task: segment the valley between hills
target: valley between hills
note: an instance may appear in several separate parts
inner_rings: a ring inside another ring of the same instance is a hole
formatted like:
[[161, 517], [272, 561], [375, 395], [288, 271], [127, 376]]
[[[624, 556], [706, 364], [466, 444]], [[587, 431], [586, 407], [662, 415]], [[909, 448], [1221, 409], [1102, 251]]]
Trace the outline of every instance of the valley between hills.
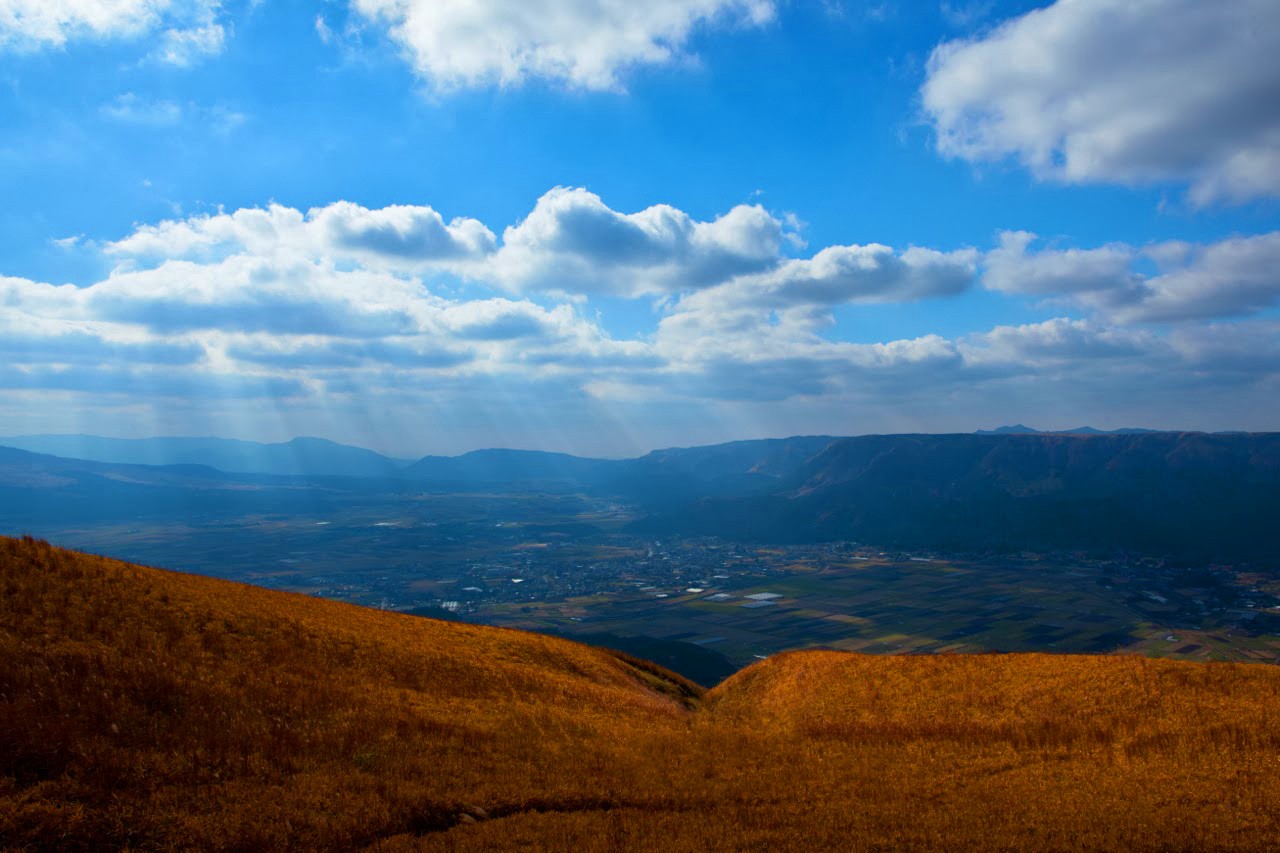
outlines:
[[565, 635], [653, 659], [710, 688], [742, 666], [782, 651], [824, 647], [879, 654], [974, 652], [1138, 653], [1183, 660], [1280, 661], [1280, 543], [1272, 531], [1280, 506], [1280, 434], [1163, 433], [1131, 430], [1109, 435], [1007, 432], [989, 435], [805, 436], [661, 450], [634, 459], [608, 460], [529, 451], [491, 450], [406, 461], [313, 438], [268, 445], [217, 439], [113, 439], [55, 436], [3, 439], [24, 447], [0, 447], [0, 533], [34, 535], [97, 554], [390, 610]]
[[424, 618], [125, 563], [55, 548], [39, 540], [3, 538], [0, 555], [0, 848], [16, 850], [167, 850], [882, 851], [1265, 851], [1280, 848], [1279, 669], [1267, 666], [1156, 660], [1141, 657], [1040, 654], [879, 656], [829, 651], [788, 652], [757, 662], [708, 690], [638, 658], [539, 634]]

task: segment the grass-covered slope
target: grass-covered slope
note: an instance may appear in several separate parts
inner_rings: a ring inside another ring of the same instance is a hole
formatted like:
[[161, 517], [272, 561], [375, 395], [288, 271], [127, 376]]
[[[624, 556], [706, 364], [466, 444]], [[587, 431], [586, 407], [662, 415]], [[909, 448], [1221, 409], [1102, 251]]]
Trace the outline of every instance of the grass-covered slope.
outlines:
[[647, 757], [635, 741], [607, 736], [616, 729], [664, 731], [684, 721], [683, 703], [698, 691], [675, 676], [647, 673], [604, 651], [538, 635], [403, 616], [75, 554], [32, 541], [1, 539], [0, 549], [0, 845], [71, 848], [196, 846], [238, 849], [351, 849], [399, 833], [436, 831], [453, 825], [466, 807], [479, 806], [495, 814], [532, 808], [573, 809], [605, 803], [611, 790], [624, 788], [640, 808], [664, 799], [662, 779], [644, 780]]
[[1280, 671], [1270, 667], [1044, 655], [885, 658], [822, 652], [783, 654], [744, 671], [707, 693], [656, 667], [608, 652], [537, 635], [397, 615], [74, 554], [31, 540], [0, 540], [0, 849], [639, 850], [1192, 850], [1280, 850]]

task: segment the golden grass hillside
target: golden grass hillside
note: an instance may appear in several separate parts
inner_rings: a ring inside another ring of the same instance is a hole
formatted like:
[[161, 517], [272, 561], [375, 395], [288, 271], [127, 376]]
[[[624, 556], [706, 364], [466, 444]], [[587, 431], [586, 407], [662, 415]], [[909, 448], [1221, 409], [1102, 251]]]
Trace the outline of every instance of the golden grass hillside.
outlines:
[[1029, 655], [886, 658], [823, 652], [782, 654], [743, 671], [708, 693], [659, 668], [620, 655], [538, 635], [415, 618], [75, 554], [31, 539], [0, 539], [0, 849], [727, 851], [838, 850], [1141, 850], [1156, 851], [1280, 851], [1280, 670], [1261, 666], [1181, 663], [1130, 658]]

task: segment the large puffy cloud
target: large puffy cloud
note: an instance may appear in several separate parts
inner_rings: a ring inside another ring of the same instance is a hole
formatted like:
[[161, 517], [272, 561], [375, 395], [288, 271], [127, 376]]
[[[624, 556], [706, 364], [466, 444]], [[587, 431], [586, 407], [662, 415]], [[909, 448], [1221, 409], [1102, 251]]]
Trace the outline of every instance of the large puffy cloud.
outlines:
[[372, 210], [347, 202], [339, 202], [311, 212], [308, 218], [323, 232], [336, 248], [376, 257], [400, 258], [411, 261], [447, 260], [482, 256], [495, 249], [495, 237], [491, 231], [475, 219], [457, 218], [446, 224], [442, 216], [429, 207], [398, 205]]
[[1051, 6], [1029, 12], [978, 38], [947, 43], [934, 50], [922, 101], [937, 130], [940, 151], [971, 160], [994, 160], [1013, 155], [1040, 176], [1072, 182], [1114, 182], [1131, 185], [1168, 181], [1188, 182], [1193, 200], [1202, 202], [1280, 195], [1280, 41], [1280, 6], [1271, 0], [1059, 0]]
[[[522, 383], [581, 370], [625, 369], [632, 363], [656, 364], [651, 347], [638, 341], [616, 341], [572, 304], [549, 305], [501, 296], [447, 297], [434, 291], [425, 276], [445, 275], [448, 290], [469, 287], [447, 271], [484, 258], [493, 249], [494, 235], [473, 219], [446, 222], [431, 208], [400, 206], [371, 210], [344, 202], [304, 213], [277, 205], [145, 226], [102, 249], [122, 262], [109, 276], [86, 287], [58, 286], [18, 278], [0, 278], [0, 331], [7, 333], [2, 349], [12, 365], [11, 388], [73, 390], [77, 367], [106, 361], [121, 367], [111, 378], [84, 370], [81, 390], [142, 388], [155, 375], [145, 365], [167, 366], [177, 374], [246, 379], [246, 383], [214, 382], [221, 389], [271, 389], [308, 394], [387, 383], [387, 393], [411, 381], [491, 375]], [[176, 380], [155, 387], [195, 388]]]
[[[1028, 251], [1036, 236], [1023, 231], [1002, 234], [1000, 247], [987, 254], [983, 282], [989, 288], [1006, 292], [1066, 297], [1111, 319], [1128, 323], [1189, 321], [1254, 314], [1280, 301], [1280, 231], [1249, 237], [1230, 238], [1206, 245], [1171, 242], [1143, 247], [1115, 244], [1096, 249], [1047, 249]], [[1142, 264], [1155, 264], [1156, 272], [1139, 271]]]
[[370, 20], [387, 26], [391, 36], [405, 50], [419, 74], [443, 87], [488, 83], [519, 84], [530, 78], [542, 78], [588, 89], [616, 88], [620, 73], [632, 66], [666, 62], [679, 54], [695, 26], [719, 22], [761, 24], [771, 19], [774, 11], [772, 0], [648, 0], [642, 4], [626, 0], [581, 0], [571, 3], [541, 0], [351, 0], [352, 8]]
[[1162, 273], [1147, 280], [1141, 298], [1132, 304], [1123, 304], [1115, 311], [1120, 318], [1147, 321], [1174, 321], [1235, 316], [1256, 313], [1280, 301], [1280, 231], [1264, 235], [1229, 239], [1204, 246], [1174, 246], [1161, 248], [1186, 253], [1181, 263], [1169, 264]]
[[[547, 308], [530, 301], [503, 298], [449, 299], [431, 293], [420, 281], [365, 269], [341, 269], [322, 259], [274, 255], [267, 257], [242, 254], [204, 263], [176, 259], [146, 270], [119, 270], [89, 287], [55, 286], [18, 279], [0, 280], [0, 328], [22, 329], [42, 339], [67, 339], [85, 329], [104, 330], [122, 341], [203, 341], [209, 348], [260, 363], [304, 365], [308, 353], [322, 366], [371, 360], [434, 366], [468, 363], [479, 355], [517, 359], [529, 348], [563, 346], [593, 353], [613, 341], [569, 304]], [[31, 351], [53, 352], [56, 347], [29, 345]]]
[[216, 329], [284, 334], [323, 334], [348, 337], [371, 337], [416, 332], [427, 304], [413, 283], [388, 275], [361, 270], [343, 271], [313, 260], [296, 257], [270, 259], [239, 254], [217, 263], [200, 264], [187, 261], [170, 261], [150, 270], [117, 272], [104, 281], [85, 290], [79, 300], [88, 316], [113, 322], [140, 325], [162, 334]]
[[969, 364], [1029, 365], [1055, 365], [1078, 366], [1084, 361], [1149, 357], [1156, 353], [1164, 353], [1168, 347], [1159, 337], [1148, 331], [1112, 327], [1092, 321], [1058, 317], [1043, 322], [1011, 326], [998, 326], [988, 331], [967, 336], [960, 347]]
[[741, 279], [741, 288], [754, 301], [771, 305], [812, 304], [824, 305], [851, 302], [896, 302], [955, 295], [966, 289], [973, 280], [979, 253], [972, 249], [944, 252], [912, 246], [901, 253], [881, 244], [826, 247], [809, 259], [790, 260], [769, 274]]
[[144, 226], [127, 237], [108, 245], [108, 252], [137, 260], [188, 258], [200, 260], [237, 253], [263, 255], [286, 251], [358, 260], [375, 267], [398, 270], [420, 270], [425, 265], [481, 258], [495, 250], [496, 239], [491, 231], [476, 219], [458, 217], [448, 222], [429, 206], [394, 205], [375, 210], [342, 201], [304, 212], [274, 203], [265, 209], [249, 208]]
[[1002, 232], [997, 248], [987, 253], [984, 259], [984, 285], [1002, 292], [1054, 295], [1100, 291], [1128, 291], [1137, 286], [1140, 278], [1131, 268], [1137, 254], [1131, 246], [1119, 244], [1093, 249], [1072, 248], [1028, 253], [1037, 236], [1029, 232]]
[[494, 276], [514, 289], [629, 296], [664, 293], [711, 286], [738, 275], [775, 266], [787, 235], [784, 223], [759, 206], [740, 205], [712, 221], [698, 221], [670, 205], [656, 205], [630, 215], [611, 210], [597, 195], [583, 189], [557, 188], [542, 196], [526, 219], [504, 231], [503, 246], [493, 261]]
[[200, 57], [221, 52], [225, 39], [225, 29], [217, 20], [218, 0], [0, 0], [0, 46], [28, 50], [61, 46], [73, 40], [132, 38], [155, 33], [160, 35], [160, 48], [153, 54], [156, 59], [178, 65], [189, 65]]
[[[684, 295], [672, 305], [659, 324], [657, 340], [663, 352], [684, 356], [703, 350], [738, 353], [743, 358], [766, 352], [788, 357], [832, 348], [818, 333], [833, 323], [832, 309], [839, 304], [899, 302], [953, 296], [965, 290], [975, 279], [979, 256], [977, 250], [965, 249], [948, 252], [912, 247], [900, 252], [879, 244], [826, 247], [808, 259], [790, 259], [765, 272], [740, 276], [720, 285]], [[931, 358], [938, 355], [935, 336], [927, 336], [915, 342], [898, 342], [891, 358], [879, 351], [846, 344], [840, 358], [852, 357], [872, 365], [884, 365], [929, 350]]]
[[[896, 288], [902, 298], [919, 287], [917, 277], [931, 278], [903, 260], [911, 250], [898, 254], [882, 246], [835, 248], [840, 256], [852, 255], [859, 263], [794, 262], [766, 275], [751, 277], [682, 297], [660, 321], [654, 342], [655, 350], [671, 363], [671, 376], [661, 381], [680, 392], [718, 399], [772, 400], [842, 394], [856, 388], [923, 378], [932, 384], [963, 369], [963, 359], [954, 342], [933, 334], [881, 343], [857, 343], [827, 339], [821, 334], [832, 322], [832, 305], [855, 300], [879, 301]], [[976, 253], [965, 251], [954, 263], [966, 282], [972, 279]], [[922, 267], [934, 267], [942, 253], [928, 252], [911, 256]], [[816, 277], [814, 267], [830, 274]]]

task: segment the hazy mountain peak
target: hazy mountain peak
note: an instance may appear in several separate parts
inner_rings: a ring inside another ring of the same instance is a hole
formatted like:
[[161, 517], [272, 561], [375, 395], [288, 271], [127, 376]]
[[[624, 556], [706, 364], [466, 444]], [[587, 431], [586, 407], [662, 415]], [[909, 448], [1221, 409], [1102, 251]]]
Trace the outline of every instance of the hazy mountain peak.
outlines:
[[999, 427], [993, 430], [977, 430], [974, 434], [983, 435], [1029, 434], [1039, 434], [1041, 431], [1020, 423], [1013, 425], [1007, 425]]

